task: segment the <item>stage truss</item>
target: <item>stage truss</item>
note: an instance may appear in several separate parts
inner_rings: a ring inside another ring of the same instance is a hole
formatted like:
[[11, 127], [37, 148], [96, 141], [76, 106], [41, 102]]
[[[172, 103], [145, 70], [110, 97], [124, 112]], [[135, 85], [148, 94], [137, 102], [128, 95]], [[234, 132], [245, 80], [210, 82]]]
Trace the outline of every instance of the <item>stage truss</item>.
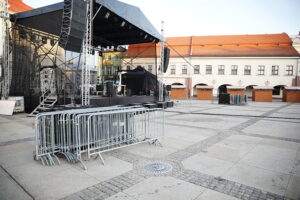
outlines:
[[8, 98], [9, 92], [10, 75], [9, 56], [9, 34], [8, 29], [9, 23], [8, 25], [9, 19], [8, 8], [7, 1], [5, 0], [0, 0], [0, 17], [1, 23], [0, 21], [1, 27], [0, 26], [1, 31], [1, 35], [0, 35], [2, 38], [0, 39], [1, 43], [0, 51], [0, 97], [4, 98], [4, 99]]

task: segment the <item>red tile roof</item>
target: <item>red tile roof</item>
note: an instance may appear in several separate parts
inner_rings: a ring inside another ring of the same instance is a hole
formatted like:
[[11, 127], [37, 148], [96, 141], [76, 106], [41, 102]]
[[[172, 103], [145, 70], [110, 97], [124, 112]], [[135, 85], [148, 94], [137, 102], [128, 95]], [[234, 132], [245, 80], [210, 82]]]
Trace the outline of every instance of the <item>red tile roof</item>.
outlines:
[[23, 12], [29, 10], [30, 10], [33, 8], [31, 7], [26, 4], [21, 0], [8, 0], [8, 4], [9, 6], [8, 8], [9, 12], [14, 13]]
[[123, 56], [124, 58], [129, 57], [129, 58], [142, 57], [156, 57], [156, 49], [159, 50], [155, 47], [157, 46], [153, 43], [145, 43], [143, 44], [137, 44], [131, 45], [129, 46], [129, 50], [124, 53]]
[[[166, 38], [167, 42], [167, 46], [171, 49], [171, 57], [178, 57], [182, 56], [187, 57], [191, 56], [196, 57], [248, 57], [274, 57], [272, 56], [279, 57], [281, 56], [286, 57], [299, 56], [299, 54], [292, 45], [292, 41], [289, 36], [285, 32], [280, 34], [269, 34], [247, 35], [232, 35], [210, 36], [200, 36], [178, 37], [174, 37]], [[134, 53], [131, 44], [127, 53]], [[142, 47], [139, 45], [135, 45], [135, 48]], [[149, 55], [145, 55], [141, 54], [141, 58], [142, 56], [149, 57]], [[159, 52], [159, 49], [156, 51]]]

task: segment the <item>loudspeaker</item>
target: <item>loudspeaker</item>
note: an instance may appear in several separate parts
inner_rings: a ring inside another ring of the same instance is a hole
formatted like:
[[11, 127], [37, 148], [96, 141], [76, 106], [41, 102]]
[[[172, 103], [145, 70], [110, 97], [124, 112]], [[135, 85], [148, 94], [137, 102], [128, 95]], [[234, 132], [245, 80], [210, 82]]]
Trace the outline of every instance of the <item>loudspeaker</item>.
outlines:
[[174, 107], [174, 102], [172, 101], [168, 101], [167, 103], [167, 107]]
[[106, 83], [106, 93], [108, 97], [112, 97], [115, 96], [114, 86], [113, 85], [113, 81], [109, 81], [107, 82]]
[[169, 63], [170, 51], [170, 49], [166, 47], [164, 49], [164, 67], [163, 72], [166, 73]]
[[[86, 27], [86, 11], [87, 11], [86, 7], [87, 3], [83, 0], [65, 0], [64, 12], [68, 13], [72, 13], [67, 17], [63, 18], [62, 25], [62, 29], [64, 34], [68, 34], [67, 35], [63, 35], [63, 41], [60, 41], [60, 46], [67, 50], [71, 51], [80, 52], [82, 43], [83, 40]], [[67, 12], [70, 10], [71, 8], [71, 12]]]
[[103, 91], [104, 87], [105, 86], [101, 84], [97, 84], [99, 85], [96, 85], [96, 91]]
[[130, 89], [126, 89], [126, 94], [124, 95], [129, 96], [133, 95], [132, 94], [132, 90]]
[[219, 93], [219, 104], [230, 104], [230, 94], [225, 93], [221, 93], [220, 95]]

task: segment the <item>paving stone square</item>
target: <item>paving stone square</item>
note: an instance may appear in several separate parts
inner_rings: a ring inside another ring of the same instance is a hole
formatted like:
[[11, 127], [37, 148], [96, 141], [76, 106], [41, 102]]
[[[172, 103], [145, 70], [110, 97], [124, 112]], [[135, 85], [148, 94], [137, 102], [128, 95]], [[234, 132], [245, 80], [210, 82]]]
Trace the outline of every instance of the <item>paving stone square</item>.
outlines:
[[[252, 199], [291, 199], [296, 200], [300, 198], [300, 104], [285, 103], [279, 102], [261, 103], [251, 102], [244, 106], [219, 105], [210, 101], [202, 101], [191, 100], [187, 101], [175, 101], [175, 108], [168, 108], [165, 112], [165, 135], [160, 141], [163, 146], [144, 143], [104, 153], [105, 166], [99, 158], [91, 159], [83, 158], [88, 170], [83, 170], [80, 164], [71, 164], [65, 159], [60, 159], [62, 164], [53, 166], [44, 166], [33, 159], [33, 153], [35, 149], [33, 119], [28, 117], [24, 114], [17, 114], [13, 116], [0, 116], [0, 199], [65, 199], [69, 200], [106, 199], [112, 200], [179, 199], [205, 200], [210, 199], [221, 200]], [[167, 163], [172, 169], [164, 173], [150, 173], [145, 170], [145, 165], [153, 163]]]

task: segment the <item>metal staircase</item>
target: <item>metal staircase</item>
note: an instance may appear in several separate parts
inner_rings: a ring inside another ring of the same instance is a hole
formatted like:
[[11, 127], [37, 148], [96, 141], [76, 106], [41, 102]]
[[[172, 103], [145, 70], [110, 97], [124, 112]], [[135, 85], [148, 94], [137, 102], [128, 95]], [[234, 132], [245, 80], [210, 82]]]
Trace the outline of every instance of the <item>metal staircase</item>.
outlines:
[[28, 116], [29, 117], [34, 117], [41, 112], [46, 111], [52, 108], [53, 108], [53, 107], [57, 101], [57, 97], [52, 95], [51, 94], [49, 91], [47, 91], [41, 96], [40, 103]]

